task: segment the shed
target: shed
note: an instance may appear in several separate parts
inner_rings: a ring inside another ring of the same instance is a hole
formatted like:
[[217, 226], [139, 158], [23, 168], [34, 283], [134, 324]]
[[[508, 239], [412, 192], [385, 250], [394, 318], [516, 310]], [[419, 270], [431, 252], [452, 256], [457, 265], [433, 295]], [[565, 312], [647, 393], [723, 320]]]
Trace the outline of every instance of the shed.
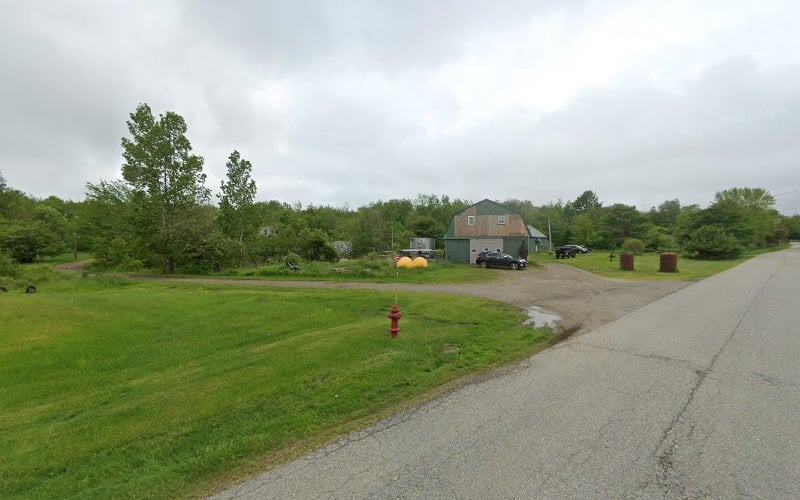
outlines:
[[530, 234], [529, 252], [534, 253], [539, 252], [548, 251], [552, 250], [552, 246], [547, 236], [533, 226], [529, 225], [527, 227]]
[[499, 250], [516, 257], [527, 258], [530, 249], [540, 241], [538, 236], [531, 235], [529, 227], [519, 213], [494, 201], [485, 199], [453, 215], [444, 236], [446, 259], [456, 262], [474, 263], [478, 253], [484, 250]]

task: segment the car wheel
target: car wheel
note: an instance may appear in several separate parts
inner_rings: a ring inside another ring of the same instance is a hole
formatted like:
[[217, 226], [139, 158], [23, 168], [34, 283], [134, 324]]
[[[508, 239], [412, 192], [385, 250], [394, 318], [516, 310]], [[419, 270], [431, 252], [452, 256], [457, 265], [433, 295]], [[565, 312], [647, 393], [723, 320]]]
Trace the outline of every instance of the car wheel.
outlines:
[[486, 261], [484, 261], [480, 263], [480, 267], [485, 268], [487, 267], [487, 265]]
[[510, 265], [511, 270], [517, 270], [519, 268], [519, 264], [515, 262], [512, 262]]

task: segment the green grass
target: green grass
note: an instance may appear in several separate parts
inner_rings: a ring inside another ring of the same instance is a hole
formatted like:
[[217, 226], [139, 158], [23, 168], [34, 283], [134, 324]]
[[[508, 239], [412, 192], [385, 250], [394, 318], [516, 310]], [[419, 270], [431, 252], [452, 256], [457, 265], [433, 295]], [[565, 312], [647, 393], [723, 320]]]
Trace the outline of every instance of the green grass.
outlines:
[[399, 338], [390, 339], [387, 314], [395, 293], [367, 291], [278, 289], [174, 284], [134, 284], [112, 277], [54, 282], [37, 295], [0, 294], [0, 491], [0, 497], [92, 498], [197, 496], [281, 461], [433, 393], [441, 384], [527, 356], [544, 347], [551, 337], [550, 332], [522, 326], [523, 313], [507, 305], [472, 298], [403, 292], [398, 296], [403, 315]]
[[243, 269], [225, 276], [233, 276], [266, 279], [306, 280], [387, 282], [422, 283], [464, 283], [485, 282], [496, 277], [486, 273], [476, 265], [453, 263], [445, 259], [430, 261], [427, 268], [415, 269], [397, 269], [393, 260], [377, 259], [351, 259], [335, 263], [319, 262], [304, 262], [299, 271], [292, 270], [282, 263], [266, 265], [255, 268]]
[[729, 260], [699, 260], [686, 258], [679, 255], [677, 264], [678, 272], [670, 273], [663, 273], [658, 271], [660, 263], [660, 253], [647, 253], [634, 257], [634, 271], [622, 271], [619, 267], [619, 253], [614, 251], [614, 260], [610, 260], [608, 251], [595, 251], [585, 254], [579, 254], [573, 259], [556, 259], [551, 255], [547, 261], [562, 264], [568, 264], [598, 275], [614, 278], [638, 280], [700, 280], [733, 267], [759, 254], [776, 250], [770, 249], [746, 253], [741, 258]]
[[61, 264], [84, 260], [92, 258], [92, 254], [84, 252], [79, 252], [76, 259], [73, 252], [67, 252], [56, 256], [43, 258], [36, 262], [54, 264]]

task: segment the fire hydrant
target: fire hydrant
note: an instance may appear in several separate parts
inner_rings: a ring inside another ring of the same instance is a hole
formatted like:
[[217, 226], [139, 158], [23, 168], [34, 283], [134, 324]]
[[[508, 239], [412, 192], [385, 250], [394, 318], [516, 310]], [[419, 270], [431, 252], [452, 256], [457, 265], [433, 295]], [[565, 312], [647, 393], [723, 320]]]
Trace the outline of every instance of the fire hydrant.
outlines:
[[393, 304], [390, 314], [388, 316], [391, 320], [390, 332], [392, 337], [397, 337], [399, 330], [399, 319], [402, 317], [399, 306], [397, 304]]

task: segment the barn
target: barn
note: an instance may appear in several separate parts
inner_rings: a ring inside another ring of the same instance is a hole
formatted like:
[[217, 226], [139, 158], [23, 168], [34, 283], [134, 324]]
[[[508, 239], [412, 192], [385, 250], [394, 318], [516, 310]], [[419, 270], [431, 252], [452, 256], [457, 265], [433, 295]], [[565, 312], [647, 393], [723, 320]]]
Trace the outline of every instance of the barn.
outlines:
[[543, 236], [540, 232], [532, 233], [519, 213], [491, 200], [485, 199], [453, 215], [444, 236], [446, 258], [454, 262], [474, 263], [478, 253], [484, 250], [500, 250], [513, 256], [526, 258], [528, 254], [541, 248], [542, 243], [538, 237]]

